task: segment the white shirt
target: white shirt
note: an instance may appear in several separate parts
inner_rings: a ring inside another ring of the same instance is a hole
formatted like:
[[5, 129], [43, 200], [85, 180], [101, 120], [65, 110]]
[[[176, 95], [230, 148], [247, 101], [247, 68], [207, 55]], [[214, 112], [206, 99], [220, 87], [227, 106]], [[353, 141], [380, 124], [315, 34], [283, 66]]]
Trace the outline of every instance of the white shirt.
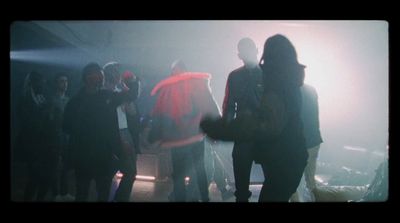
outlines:
[[[118, 123], [119, 129], [124, 129], [128, 128], [127, 117], [126, 119], [126, 114], [123, 108], [124, 105], [119, 105], [121, 106], [118, 106], [116, 110], [117, 110]], [[119, 88], [115, 87], [114, 90], [116, 92], [121, 92], [121, 90]]]

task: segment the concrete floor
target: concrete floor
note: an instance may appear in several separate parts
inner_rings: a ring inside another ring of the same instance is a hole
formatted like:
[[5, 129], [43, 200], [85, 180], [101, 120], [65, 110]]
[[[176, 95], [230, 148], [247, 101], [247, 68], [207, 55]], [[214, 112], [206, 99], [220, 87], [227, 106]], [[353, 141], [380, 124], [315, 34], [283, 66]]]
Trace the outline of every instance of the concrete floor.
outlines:
[[[169, 202], [168, 197], [169, 194], [172, 190], [172, 181], [167, 177], [161, 180], [137, 180], [134, 182], [130, 200], [132, 202]], [[26, 183], [25, 166], [14, 166], [11, 179], [11, 188], [10, 201], [21, 202], [23, 201], [23, 193]], [[210, 202], [235, 202], [234, 196], [224, 201], [222, 200], [221, 195], [214, 182], [212, 182], [209, 187]], [[261, 185], [251, 185], [250, 189], [252, 192], [252, 196], [249, 202], [257, 202], [261, 187]], [[93, 181], [90, 188], [89, 198], [89, 202], [92, 202], [96, 201], [95, 185]], [[116, 174], [113, 180], [110, 197], [112, 197], [119, 183], [120, 179]], [[71, 193], [73, 194], [75, 190], [73, 176], [71, 176], [70, 189]], [[49, 197], [47, 201], [53, 202]]]

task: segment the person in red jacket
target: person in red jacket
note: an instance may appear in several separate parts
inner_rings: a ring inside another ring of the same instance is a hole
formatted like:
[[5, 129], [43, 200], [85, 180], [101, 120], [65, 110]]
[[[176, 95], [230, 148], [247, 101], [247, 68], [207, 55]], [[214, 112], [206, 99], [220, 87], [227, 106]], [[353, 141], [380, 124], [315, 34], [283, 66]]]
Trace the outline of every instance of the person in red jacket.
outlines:
[[153, 89], [151, 93], [152, 96], [156, 95], [156, 100], [155, 105], [151, 113], [152, 123], [152, 129], [149, 135], [149, 141], [158, 143], [161, 148], [166, 148], [171, 149], [172, 164], [173, 170], [172, 177], [174, 188], [170, 200], [175, 201], [182, 202], [186, 201], [185, 177], [189, 175], [192, 167], [196, 174], [202, 202], [209, 202], [208, 185], [204, 162], [204, 154], [205, 146], [204, 142], [205, 136], [199, 127], [200, 120], [208, 115], [221, 116], [217, 103], [212, 95], [209, 83], [211, 75], [207, 73], [193, 72], [188, 72], [184, 63], [180, 59], [172, 64], [172, 72], [170, 76], [157, 84]]

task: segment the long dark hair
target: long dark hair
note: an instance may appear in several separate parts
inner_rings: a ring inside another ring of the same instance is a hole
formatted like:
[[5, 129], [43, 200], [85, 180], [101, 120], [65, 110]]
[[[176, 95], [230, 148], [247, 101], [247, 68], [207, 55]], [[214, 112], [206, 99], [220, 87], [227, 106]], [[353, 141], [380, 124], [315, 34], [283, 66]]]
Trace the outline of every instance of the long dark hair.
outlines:
[[264, 45], [264, 49], [263, 54], [260, 60], [260, 66], [262, 69], [264, 74], [265, 86], [268, 88], [275, 88], [284, 89], [288, 87], [293, 88], [299, 87], [303, 85], [304, 75], [304, 70], [305, 66], [299, 63], [297, 59], [297, 54], [295, 49], [293, 45], [288, 38], [280, 34], [277, 34], [267, 39]]

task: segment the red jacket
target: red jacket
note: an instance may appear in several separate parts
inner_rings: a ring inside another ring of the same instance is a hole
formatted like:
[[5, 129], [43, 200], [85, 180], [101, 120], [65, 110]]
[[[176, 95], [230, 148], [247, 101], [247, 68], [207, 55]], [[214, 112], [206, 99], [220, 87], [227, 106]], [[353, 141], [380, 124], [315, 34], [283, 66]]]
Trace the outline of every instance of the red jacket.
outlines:
[[203, 140], [204, 136], [199, 127], [200, 120], [206, 115], [220, 115], [219, 108], [212, 95], [209, 83], [211, 75], [207, 73], [184, 72], [180, 74], [171, 76], [157, 84], [153, 89], [151, 93], [152, 96], [157, 95], [156, 102], [151, 114], [153, 122], [152, 130], [150, 134], [150, 141], [160, 141], [162, 147], [168, 148], [182, 146]]

